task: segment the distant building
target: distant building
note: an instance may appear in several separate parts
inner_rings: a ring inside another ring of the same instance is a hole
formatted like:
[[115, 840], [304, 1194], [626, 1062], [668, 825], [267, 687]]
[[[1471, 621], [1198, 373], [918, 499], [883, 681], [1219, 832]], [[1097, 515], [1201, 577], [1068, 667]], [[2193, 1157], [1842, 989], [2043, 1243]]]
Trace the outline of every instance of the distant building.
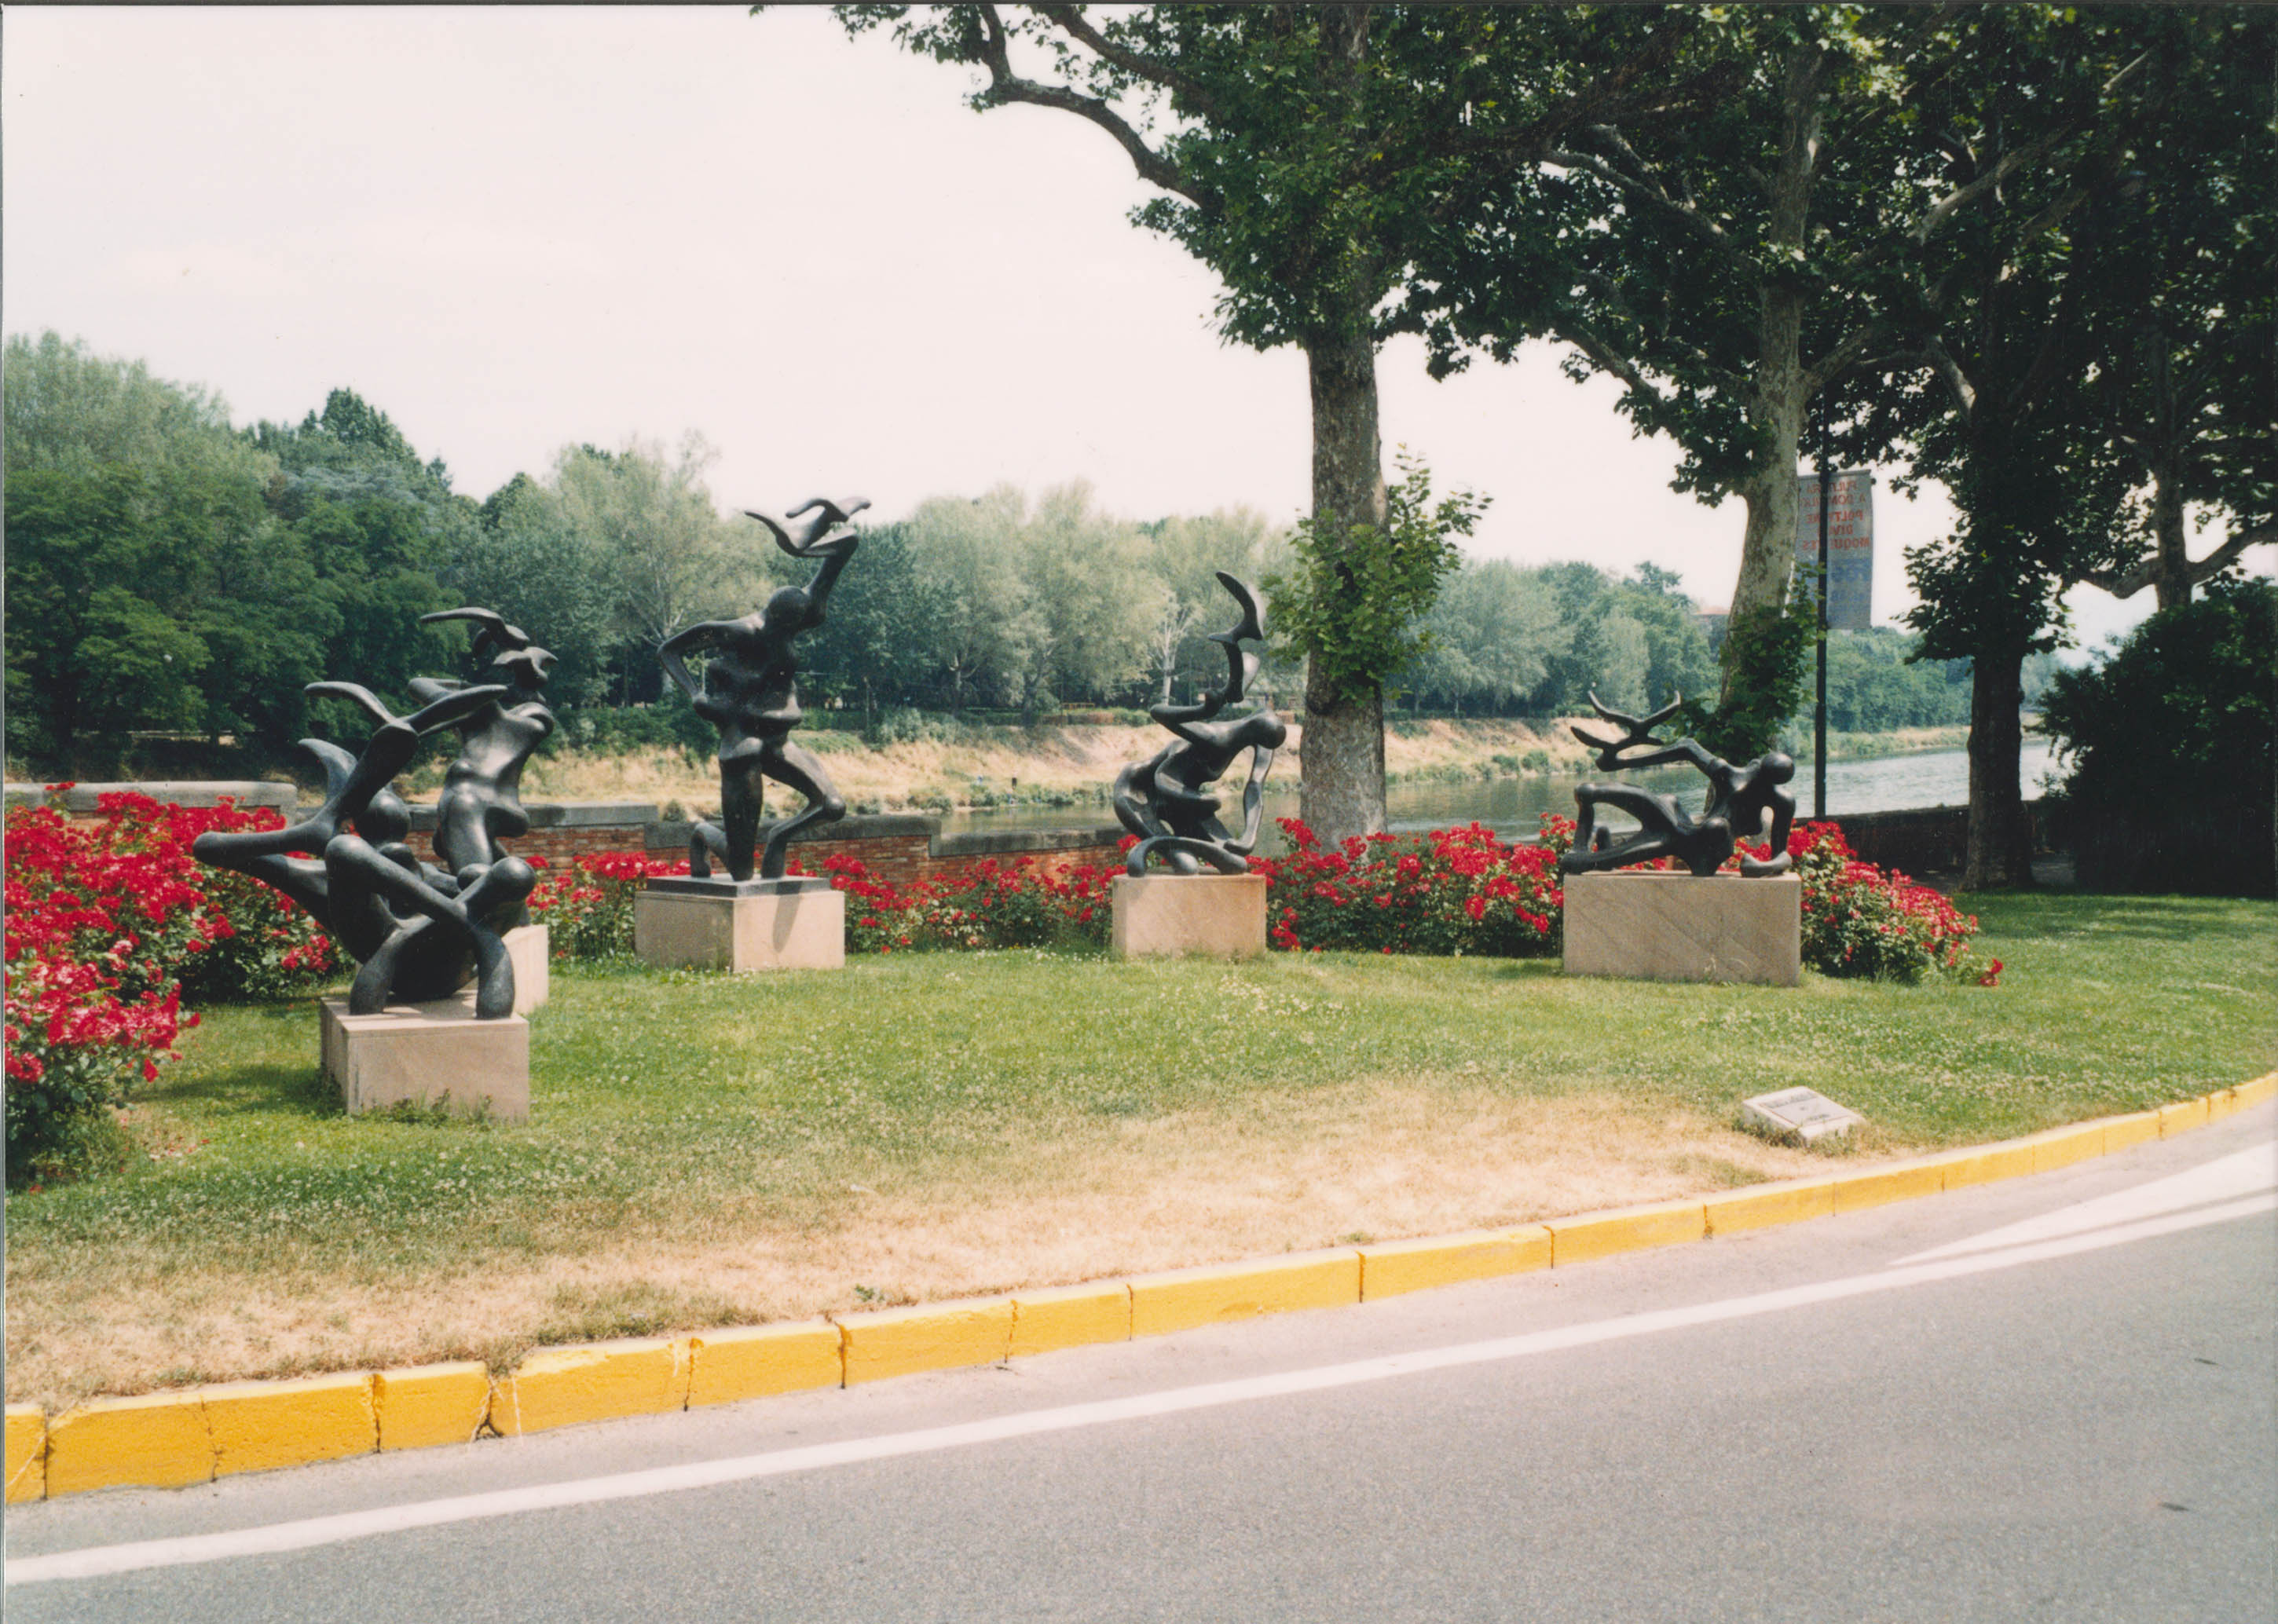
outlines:
[[1695, 608], [1694, 616], [1707, 639], [1712, 652], [1719, 652], [1724, 637], [1730, 612], [1729, 606]]

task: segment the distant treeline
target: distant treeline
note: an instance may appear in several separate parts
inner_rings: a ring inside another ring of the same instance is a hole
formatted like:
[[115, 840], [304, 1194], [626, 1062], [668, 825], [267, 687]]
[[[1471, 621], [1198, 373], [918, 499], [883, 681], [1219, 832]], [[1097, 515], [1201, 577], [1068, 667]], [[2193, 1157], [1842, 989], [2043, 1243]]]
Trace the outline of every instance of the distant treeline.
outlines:
[[[420, 614], [469, 602], [496, 608], [560, 657], [550, 687], [570, 745], [700, 733], [692, 715], [631, 728], [615, 713], [663, 698], [654, 646], [692, 621], [745, 613], [800, 572], [748, 518], [721, 516], [703, 478], [713, 454], [703, 444], [564, 446], [543, 475], [519, 474], [480, 503], [455, 492], [441, 459], [422, 459], [385, 413], [343, 388], [297, 423], [233, 427], [221, 400], [50, 334], [6, 341], [6, 747], [11, 766], [44, 774], [115, 771], [154, 735], [234, 740], [271, 756], [304, 734], [363, 725], [302, 690], [316, 680], [355, 681], [400, 700], [410, 675], [462, 669], [463, 629], [419, 628]], [[1267, 580], [1286, 565], [1288, 532], [1250, 509], [1140, 522], [1102, 514], [1080, 482], [1030, 500], [1012, 488], [923, 502], [907, 517], [871, 524], [820, 629], [801, 644], [807, 699], [878, 733], [906, 726], [909, 711], [1008, 713], [1032, 722], [1070, 707], [1132, 710], [1219, 680], [1224, 655], [1205, 639], [1235, 619], [1215, 571]], [[1620, 580], [1586, 562], [1530, 568], [1468, 560], [1430, 614], [1432, 646], [1392, 683], [1399, 708], [1460, 715], [1542, 717], [1586, 710], [1590, 692], [1623, 709], [1714, 690], [1716, 669], [1704, 621], [1671, 574], [1649, 565]], [[1905, 663], [1911, 638], [1884, 630], [1831, 641], [1831, 725], [1848, 732], [1967, 721], [1967, 663]], [[1287, 709], [1297, 705], [1301, 675], [1284, 655], [1268, 660], [1262, 684]]]

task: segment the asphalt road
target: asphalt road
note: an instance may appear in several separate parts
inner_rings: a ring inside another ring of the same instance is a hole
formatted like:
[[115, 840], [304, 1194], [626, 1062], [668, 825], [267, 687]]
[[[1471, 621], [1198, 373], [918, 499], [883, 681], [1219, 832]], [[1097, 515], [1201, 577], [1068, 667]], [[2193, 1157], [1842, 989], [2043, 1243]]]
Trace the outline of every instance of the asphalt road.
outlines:
[[[2251, 1620], [2270, 1618], [2278, 1591], [2278, 1236], [2272, 1106], [2195, 1133], [2052, 1174], [1808, 1224], [1387, 1301], [890, 1383], [158, 1492], [113, 1491], [11, 1510], [7, 1615], [15, 1621], [880, 1620]], [[309, 1520], [370, 1513], [354, 1529]]]

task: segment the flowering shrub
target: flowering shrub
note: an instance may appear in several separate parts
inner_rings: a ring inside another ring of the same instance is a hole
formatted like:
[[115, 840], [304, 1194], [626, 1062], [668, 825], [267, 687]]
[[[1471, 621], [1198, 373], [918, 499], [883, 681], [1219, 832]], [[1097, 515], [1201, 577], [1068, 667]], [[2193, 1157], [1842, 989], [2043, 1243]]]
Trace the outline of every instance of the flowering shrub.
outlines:
[[1984, 986], [1996, 986], [2002, 965], [1998, 959], [1983, 967], [1974, 962], [1970, 942], [1979, 929], [1976, 917], [1961, 915], [1943, 895], [1858, 859], [1836, 823], [1805, 823], [1793, 830], [1788, 845], [1802, 883], [1802, 957], [1808, 966], [1831, 977], [1875, 977], [1914, 982], [1930, 972], [1973, 977]]
[[555, 959], [590, 959], [631, 955], [633, 949], [633, 899], [648, 877], [686, 876], [687, 860], [667, 861], [636, 854], [603, 853], [580, 856], [570, 869], [552, 870], [541, 857], [529, 859], [543, 873], [526, 903], [533, 923], [547, 926], [549, 949]]
[[[1270, 944], [1283, 950], [1340, 949], [1432, 955], [1544, 956], [1559, 950], [1563, 896], [1556, 860], [1573, 843], [1573, 820], [1553, 814], [1541, 818], [1540, 843], [1507, 845], [1479, 824], [1416, 835], [1380, 835], [1326, 848], [1301, 820], [1281, 820], [1293, 850], [1280, 858], [1254, 858], [1251, 869], [1267, 878]], [[1120, 865], [1053, 868], [984, 861], [967, 873], [898, 886], [852, 858], [833, 855], [822, 865], [833, 887], [847, 897], [847, 949], [853, 953], [1105, 944], [1108, 932], [1110, 884]], [[1935, 892], [1858, 860], [1834, 824], [1805, 824], [1789, 841], [1802, 882], [1804, 963], [1829, 976], [1877, 976], [1911, 981], [1933, 970], [1996, 984], [2001, 965], [1976, 964], [1968, 945], [1978, 926]], [[556, 957], [582, 959], [631, 951], [633, 898], [646, 877], [685, 873], [686, 863], [613, 854], [577, 858], [574, 868], [549, 873], [530, 901], [534, 918], [551, 926]]]
[[1437, 955], [1538, 956], [1556, 951], [1563, 903], [1556, 858], [1571, 842], [1573, 824], [1555, 815], [1543, 818], [1541, 844], [1506, 845], [1481, 824], [1405, 837], [1386, 834], [1348, 839], [1336, 848], [1325, 850], [1312, 830], [1297, 819], [1279, 820], [1293, 849], [1286, 857], [1253, 858], [1251, 869], [1268, 877], [1269, 938], [1273, 946], [1294, 950], [1346, 949]]
[[1033, 947], [1061, 942], [1102, 945], [1107, 938], [1108, 885], [1115, 870], [1082, 865], [1058, 871], [1034, 865], [1006, 865], [987, 858], [967, 873], [919, 881], [904, 889], [872, 874], [860, 860], [834, 855], [823, 864], [834, 887], [847, 895], [849, 950], [886, 952], [901, 950]]
[[282, 827], [275, 810], [181, 809], [135, 794], [103, 796], [98, 821], [75, 824], [50, 807], [11, 809], [5, 821], [5, 1062], [8, 1153], [12, 1180], [64, 1170], [68, 1147], [105, 1109], [122, 1102], [134, 1081], [154, 1079], [180, 1029], [197, 1019], [180, 1014], [183, 999], [268, 996], [334, 975], [341, 966], [330, 939], [295, 905], [266, 885], [196, 865], [189, 849], [201, 832]]

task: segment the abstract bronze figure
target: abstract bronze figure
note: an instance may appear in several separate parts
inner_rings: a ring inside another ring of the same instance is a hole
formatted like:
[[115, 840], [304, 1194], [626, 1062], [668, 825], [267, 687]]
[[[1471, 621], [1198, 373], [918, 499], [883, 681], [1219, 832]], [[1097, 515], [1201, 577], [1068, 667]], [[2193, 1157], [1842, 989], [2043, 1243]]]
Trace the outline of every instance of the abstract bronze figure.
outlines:
[[[1178, 737], [1150, 760], [1124, 768], [1113, 786], [1112, 804], [1122, 826], [1141, 839], [1126, 859], [1129, 875], [1143, 876], [1149, 859], [1159, 857], [1174, 873], [1194, 875], [1203, 864], [1228, 875], [1245, 873], [1262, 826], [1263, 789], [1276, 751], [1286, 742], [1288, 728], [1268, 700], [1255, 711], [1229, 720], [1217, 720], [1227, 707], [1242, 699], [1259, 667], [1259, 656], [1241, 647], [1245, 641], [1262, 642], [1265, 635], [1255, 591], [1231, 574], [1221, 571], [1217, 576], [1242, 611], [1235, 627], [1209, 639], [1227, 649], [1230, 668], [1225, 687], [1192, 705], [1156, 705], [1149, 714]], [[1233, 835], [1217, 818], [1220, 800], [1207, 790], [1244, 749], [1251, 751], [1242, 835]]]
[[[1742, 853], [1739, 870], [1745, 877], [1784, 873], [1793, 863], [1786, 848], [1795, 810], [1794, 797], [1781, 787], [1793, 777], [1796, 765], [1788, 755], [1775, 751], [1737, 768], [1687, 737], [1672, 743], [1651, 736], [1651, 729], [1679, 711], [1682, 698], [1642, 720], [1607, 708], [1592, 694], [1591, 704], [1600, 716], [1625, 728], [1623, 737], [1609, 740], [1574, 727], [1573, 736], [1598, 751], [1596, 765], [1602, 771], [1643, 768], [1683, 761], [1701, 770], [1709, 780], [1709, 791], [1700, 819], [1689, 817], [1674, 797], [1622, 783], [1584, 782], [1575, 789], [1579, 812], [1574, 844], [1560, 859], [1563, 873], [1610, 870], [1673, 856], [1696, 876], [1713, 875], [1733, 852], [1738, 841], [1755, 838], [1769, 811], [1772, 822], [1768, 860]], [[1642, 828], [1618, 842], [1595, 819], [1600, 805], [1615, 806], [1638, 819]], [[1648, 753], [1624, 757], [1633, 748]]]
[[[814, 498], [782, 518], [750, 511], [790, 557], [822, 561], [806, 587], [783, 587], [762, 608], [736, 620], [698, 623], [667, 638], [657, 652], [667, 675], [691, 698], [697, 713], [718, 727], [722, 804], [720, 825], [699, 821], [692, 829], [690, 876], [708, 878], [715, 856], [723, 860], [733, 881], [742, 883], [753, 878], [765, 779], [773, 778], [806, 798], [799, 812], [769, 826], [757, 872], [763, 880], [781, 880], [786, 866], [788, 841], [800, 828], [844, 818], [846, 809], [819, 759], [787, 739], [803, 715], [797, 698], [794, 639], [822, 622], [829, 596], [860, 541], [847, 521], [869, 504], [859, 496], [837, 502]], [[700, 685], [684, 662], [684, 652], [707, 651], [712, 655]], [[790, 522], [812, 511], [815, 516], [800, 524]]]
[[[471, 652], [478, 660], [489, 651], [492, 679], [509, 691], [458, 722], [462, 751], [447, 770], [439, 804], [435, 848], [446, 871], [470, 884], [469, 868], [486, 868], [506, 855], [500, 840], [526, 835], [530, 820], [519, 800], [520, 778], [529, 758], [555, 727], [557, 719], [539, 696], [555, 656], [532, 644], [527, 634], [487, 608], [466, 607], [422, 615], [422, 624], [465, 620], [476, 627]], [[421, 704], [432, 704], [469, 685], [455, 679], [419, 678], [409, 682], [410, 693]]]
[[379, 1014], [393, 1002], [421, 1003], [448, 997], [474, 980], [477, 1018], [501, 1019], [512, 1015], [516, 986], [501, 933], [520, 918], [537, 876], [526, 861], [508, 855], [450, 873], [418, 860], [408, 844], [409, 811], [389, 787], [430, 733], [468, 722], [515, 695], [509, 685], [490, 684], [448, 690], [408, 718], [397, 718], [368, 690], [346, 682], [318, 682], [305, 691], [351, 699], [379, 723], [357, 756], [321, 739], [300, 741], [327, 774], [326, 800], [312, 815], [279, 831], [202, 834], [192, 847], [197, 860], [264, 880], [299, 903], [362, 965], [350, 990], [349, 1011], [356, 1015]]

